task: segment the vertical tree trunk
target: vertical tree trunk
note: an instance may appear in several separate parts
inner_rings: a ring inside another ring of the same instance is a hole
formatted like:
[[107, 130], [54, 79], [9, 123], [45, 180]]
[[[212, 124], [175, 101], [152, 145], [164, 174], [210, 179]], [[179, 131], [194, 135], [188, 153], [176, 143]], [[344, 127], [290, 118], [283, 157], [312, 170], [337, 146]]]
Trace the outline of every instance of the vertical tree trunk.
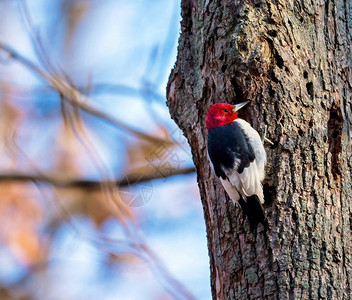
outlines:
[[[205, 215], [211, 270], [211, 286], [214, 299], [352, 299], [351, 213], [352, 205], [351, 179], [352, 161], [351, 157], [352, 115], [351, 110], [352, 64], [352, 2], [348, 0], [286, 0], [182, 0], [182, 31], [179, 43], [177, 63], [170, 77], [168, 87], [168, 104], [172, 117], [183, 131], [191, 146]], [[251, 233], [248, 222], [239, 207], [235, 207], [226, 195], [220, 183], [211, 172], [206, 153], [205, 113], [210, 105], [217, 102], [237, 103], [246, 99], [252, 102], [242, 111], [242, 117], [251, 123], [259, 132], [267, 125], [267, 136], [275, 145], [266, 147], [268, 162], [264, 187], [269, 228], [266, 232], [260, 226], [256, 234]]]

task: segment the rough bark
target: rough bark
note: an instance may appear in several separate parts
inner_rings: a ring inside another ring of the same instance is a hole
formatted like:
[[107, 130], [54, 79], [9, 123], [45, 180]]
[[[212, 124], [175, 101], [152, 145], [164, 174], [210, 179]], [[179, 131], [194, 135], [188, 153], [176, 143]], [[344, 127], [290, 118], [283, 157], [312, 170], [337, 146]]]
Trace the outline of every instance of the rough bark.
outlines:
[[[167, 93], [171, 115], [188, 139], [197, 171], [206, 224], [211, 270], [211, 286], [214, 299], [352, 299], [351, 238], [351, 213], [352, 195], [351, 191], [352, 81], [351, 55], [352, 21], [352, 2], [336, 0], [317, 1], [277, 0], [182, 0], [182, 30], [179, 42], [177, 63], [170, 76]], [[217, 102], [237, 103], [247, 99], [251, 102], [240, 115], [260, 131], [267, 125], [267, 136], [275, 145], [266, 145], [268, 160], [264, 187], [269, 228], [266, 232], [260, 225], [256, 234], [251, 233], [248, 222], [240, 208], [233, 205], [226, 195], [220, 183], [211, 172], [206, 153], [205, 113], [210, 105]]]

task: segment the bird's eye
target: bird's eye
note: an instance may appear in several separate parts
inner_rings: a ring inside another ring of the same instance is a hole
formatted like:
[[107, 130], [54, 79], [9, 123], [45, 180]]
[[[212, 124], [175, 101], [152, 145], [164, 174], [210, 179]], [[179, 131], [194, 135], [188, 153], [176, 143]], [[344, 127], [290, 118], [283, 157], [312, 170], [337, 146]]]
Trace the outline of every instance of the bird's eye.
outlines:
[[229, 112], [229, 109], [225, 109], [224, 112], [227, 112], [225, 113]]

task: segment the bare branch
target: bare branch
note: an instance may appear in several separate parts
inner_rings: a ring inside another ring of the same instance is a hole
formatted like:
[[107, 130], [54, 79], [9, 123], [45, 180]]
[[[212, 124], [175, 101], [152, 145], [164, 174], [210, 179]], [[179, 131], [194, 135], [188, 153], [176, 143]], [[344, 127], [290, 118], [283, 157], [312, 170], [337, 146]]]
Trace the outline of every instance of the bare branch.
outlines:
[[58, 76], [52, 76], [48, 74], [43, 70], [28, 59], [20, 54], [15, 50], [6, 44], [0, 41], [0, 49], [2, 49], [8, 53], [10, 57], [15, 59], [22, 64], [32, 71], [38, 76], [46, 81], [48, 81], [54, 89], [58, 91], [64, 98], [67, 101], [72, 105], [79, 108], [84, 111], [88, 113], [106, 121], [111, 124], [120, 129], [126, 130], [134, 135], [143, 139], [150, 142], [159, 143], [163, 143], [172, 144], [174, 143], [170, 140], [153, 136], [142, 132], [127, 125], [103, 112], [98, 110], [87, 104], [89, 100], [86, 96], [82, 95], [79, 90], [68, 83]]
[[9, 58], [12, 58], [18, 61], [33, 72], [38, 76], [43, 79], [48, 80], [46, 73], [37, 66], [32, 62], [28, 59], [19, 54], [18, 52], [8, 45], [0, 41], [0, 48], [7, 52], [9, 54]]
[[[159, 101], [166, 101], [166, 97], [152, 90], [142, 87], [139, 88], [123, 84], [116, 83], [102, 82], [93, 84], [93, 83], [88, 84], [89, 88], [88, 90], [86, 86], [77, 86], [77, 88], [81, 94], [88, 96], [88, 95], [111, 94], [135, 96], [139, 96], [146, 97], [147, 95]], [[36, 94], [45, 94], [56, 93], [58, 92], [49, 85], [35, 86], [30, 86], [18, 85], [15, 83], [4, 80], [0, 80], [0, 84], [5, 84], [10, 85], [14, 87], [18, 90], [24, 93], [28, 93], [30, 90]]]
[[176, 169], [168, 170], [168, 174], [166, 175], [162, 172], [154, 172], [143, 174], [134, 173], [127, 175], [123, 178], [112, 181], [104, 181], [81, 179], [68, 178], [67, 176], [36, 174], [27, 174], [18, 172], [14, 172], [0, 173], [0, 182], [9, 181], [18, 181], [22, 182], [31, 181], [36, 182], [47, 183], [53, 185], [57, 187], [71, 187], [89, 189], [100, 189], [103, 184], [108, 184], [115, 185], [120, 187], [124, 187], [135, 184], [146, 182], [153, 180], [167, 178], [172, 176], [189, 174], [195, 172], [195, 167], [190, 167], [188, 168]]

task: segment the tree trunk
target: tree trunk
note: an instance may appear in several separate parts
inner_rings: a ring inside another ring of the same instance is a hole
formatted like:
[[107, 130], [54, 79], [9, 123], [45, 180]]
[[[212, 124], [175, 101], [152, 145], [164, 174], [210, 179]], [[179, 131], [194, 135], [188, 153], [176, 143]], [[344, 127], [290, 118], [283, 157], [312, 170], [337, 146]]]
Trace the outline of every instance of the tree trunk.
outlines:
[[[287, 0], [182, 0], [182, 31], [179, 42], [177, 63], [170, 76], [167, 93], [171, 115], [188, 139], [197, 171], [206, 224], [211, 270], [211, 286], [213, 299], [352, 299], [351, 183], [352, 87], [352, 43], [352, 2], [348, 0]], [[210, 105], [219, 102], [238, 103], [247, 99], [252, 102], [239, 114], [260, 132], [267, 124], [267, 136], [275, 145], [266, 145], [268, 162], [264, 184], [265, 206], [269, 227], [266, 232], [260, 224], [256, 233], [251, 232], [248, 221], [239, 207], [234, 205], [225, 194], [220, 182], [212, 173], [207, 159], [206, 144], [205, 114]]]

